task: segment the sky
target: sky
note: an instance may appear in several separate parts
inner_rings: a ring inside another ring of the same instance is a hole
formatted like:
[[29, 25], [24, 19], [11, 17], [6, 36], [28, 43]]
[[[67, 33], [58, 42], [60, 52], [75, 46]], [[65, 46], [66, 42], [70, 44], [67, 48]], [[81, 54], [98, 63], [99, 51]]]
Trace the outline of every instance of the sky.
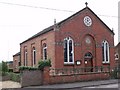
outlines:
[[120, 1], [120, 0], [0, 0], [0, 51], [0, 61], [12, 61], [13, 59], [13, 55], [20, 51], [20, 43], [24, 41], [35, 34], [48, 27], [54, 24], [54, 19], [56, 19], [56, 22], [62, 21], [63, 20], [77, 12], [85, 7], [85, 2], [88, 2], [88, 7], [92, 9], [102, 20], [108, 27], [114, 30], [115, 34], [115, 46], [118, 42], [118, 1]]

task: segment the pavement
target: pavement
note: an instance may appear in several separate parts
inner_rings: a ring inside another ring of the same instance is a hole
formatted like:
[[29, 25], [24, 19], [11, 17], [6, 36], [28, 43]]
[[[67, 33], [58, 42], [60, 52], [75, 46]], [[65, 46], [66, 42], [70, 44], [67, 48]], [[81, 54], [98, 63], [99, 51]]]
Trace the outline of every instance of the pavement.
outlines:
[[104, 80], [94, 81], [80, 82], [69, 83], [59, 84], [47, 85], [39, 86], [35, 86], [23, 87], [26, 88], [43, 88], [46, 89], [44, 88], [48, 89], [46, 88], [53, 89], [67, 89], [80, 88], [88, 87], [93, 86], [105, 85], [112, 84], [118, 84], [118, 81], [120, 80], [116, 79], [111, 79], [109, 80]]

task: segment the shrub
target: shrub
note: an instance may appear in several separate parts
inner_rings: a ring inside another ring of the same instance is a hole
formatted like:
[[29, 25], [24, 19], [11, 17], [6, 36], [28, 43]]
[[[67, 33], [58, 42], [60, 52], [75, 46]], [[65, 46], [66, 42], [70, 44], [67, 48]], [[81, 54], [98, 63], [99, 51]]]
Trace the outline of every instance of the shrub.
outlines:
[[2, 61], [2, 75], [5, 75], [6, 72], [8, 72], [8, 67], [6, 62]]
[[19, 69], [22, 70], [37, 70], [39, 68], [27, 66], [20, 66]]
[[2, 63], [0, 63], [0, 76], [5, 76], [6, 75], [8, 71], [8, 67], [6, 62], [2, 61]]
[[12, 73], [13, 72], [9, 73], [8, 74], [8, 75], [12, 81], [19, 82], [20, 82], [20, 74]]
[[42, 60], [38, 62], [38, 69], [43, 70], [45, 68], [43, 67], [50, 66], [51, 66], [51, 60], [49, 59], [47, 60]]

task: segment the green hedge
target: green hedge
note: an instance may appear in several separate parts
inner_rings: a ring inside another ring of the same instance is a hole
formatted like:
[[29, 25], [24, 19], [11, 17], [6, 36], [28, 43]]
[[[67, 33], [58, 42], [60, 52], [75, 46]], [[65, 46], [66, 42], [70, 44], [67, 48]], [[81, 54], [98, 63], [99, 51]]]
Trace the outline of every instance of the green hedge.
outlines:
[[39, 68], [35, 67], [25, 66], [20, 66], [19, 69], [22, 70], [37, 70]]
[[22, 70], [39, 70], [37, 69], [42, 70], [45, 68], [43, 67], [50, 66], [51, 66], [51, 60], [49, 59], [47, 60], [41, 60], [38, 62], [38, 66], [37, 67], [25, 66], [20, 66], [19, 69]]

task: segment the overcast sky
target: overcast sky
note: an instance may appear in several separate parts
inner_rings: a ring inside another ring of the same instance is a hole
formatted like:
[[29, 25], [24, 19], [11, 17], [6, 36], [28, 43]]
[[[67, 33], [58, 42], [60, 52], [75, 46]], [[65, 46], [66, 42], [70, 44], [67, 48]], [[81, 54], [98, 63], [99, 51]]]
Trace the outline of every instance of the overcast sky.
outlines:
[[85, 6], [85, 2], [88, 2], [88, 7], [90, 7], [111, 29], [113, 28], [115, 33], [115, 46], [118, 42], [118, 1], [120, 0], [0, 0], [0, 51], [0, 61], [5, 60], [3, 61], [8, 61], [13, 60], [13, 55], [20, 51], [20, 46], [19, 44], [33, 35], [46, 28], [54, 23], [54, 19], [58, 20], [56, 21], [58, 22], [70, 16], [76, 12], [84, 8]]

